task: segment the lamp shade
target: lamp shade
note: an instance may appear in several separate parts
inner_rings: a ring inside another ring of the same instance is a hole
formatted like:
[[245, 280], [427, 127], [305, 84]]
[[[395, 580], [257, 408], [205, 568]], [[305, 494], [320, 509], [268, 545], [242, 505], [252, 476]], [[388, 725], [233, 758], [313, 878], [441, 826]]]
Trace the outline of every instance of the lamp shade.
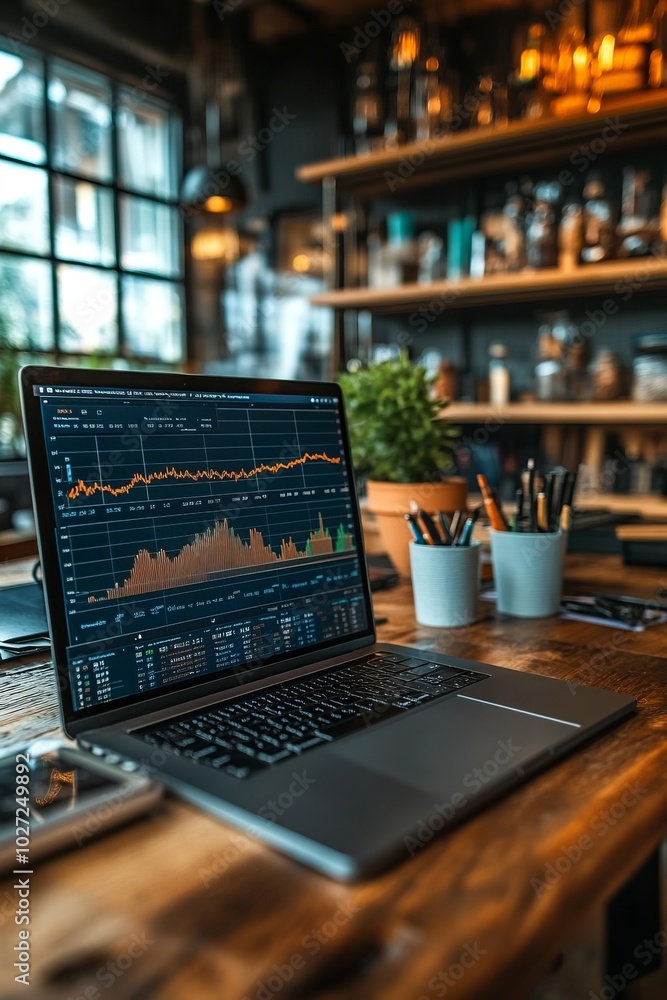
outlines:
[[241, 212], [247, 207], [248, 199], [245, 184], [236, 173], [231, 173], [225, 164], [209, 166], [200, 164], [191, 169], [184, 177], [181, 188], [181, 203], [183, 207], [193, 211], [227, 214]]

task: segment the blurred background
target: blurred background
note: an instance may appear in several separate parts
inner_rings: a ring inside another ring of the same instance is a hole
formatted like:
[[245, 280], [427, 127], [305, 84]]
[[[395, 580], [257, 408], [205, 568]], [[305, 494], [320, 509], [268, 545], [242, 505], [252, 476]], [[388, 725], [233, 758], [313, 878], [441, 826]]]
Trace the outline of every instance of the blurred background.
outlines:
[[15, 388], [16, 368], [25, 361], [319, 379], [406, 352], [435, 378], [435, 393], [451, 402], [447, 416], [462, 428], [457, 466], [471, 482], [480, 470], [509, 498], [527, 454], [553, 465], [584, 465], [579, 494], [620, 511], [667, 517], [667, 330], [663, 299], [667, 283], [667, 192], [664, 155], [667, 132], [666, 0], [569, 0], [516, 3], [511, 0], [381, 0], [373, 7], [350, 0], [120, 0], [4, 0], [0, 6], [0, 455], [0, 529], [27, 503], [19, 477], [23, 447]]

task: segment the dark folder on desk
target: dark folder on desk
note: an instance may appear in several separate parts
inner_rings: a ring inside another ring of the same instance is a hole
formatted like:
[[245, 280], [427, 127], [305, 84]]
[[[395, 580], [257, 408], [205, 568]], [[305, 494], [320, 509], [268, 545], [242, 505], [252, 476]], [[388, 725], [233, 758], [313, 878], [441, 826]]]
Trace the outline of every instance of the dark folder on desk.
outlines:
[[[0, 644], [39, 638], [48, 636], [48, 632], [43, 592], [41, 585], [33, 583], [4, 588], [0, 589]], [[15, 654], [7, 652], [0, 647], [0, 658], [10, 658]]]
[[64, 726], [82, 745], [115, 761], [139, 764], [179, 794], [321, 871], [342, 878], [361, 877], [410, 855], [421, 830], [446, 829], [634, 709], [633, 698], [442, 654], [377, 642], [342, 396], [336, 384], [31, 367], [22, 371], [22, 396], [42, 563]]

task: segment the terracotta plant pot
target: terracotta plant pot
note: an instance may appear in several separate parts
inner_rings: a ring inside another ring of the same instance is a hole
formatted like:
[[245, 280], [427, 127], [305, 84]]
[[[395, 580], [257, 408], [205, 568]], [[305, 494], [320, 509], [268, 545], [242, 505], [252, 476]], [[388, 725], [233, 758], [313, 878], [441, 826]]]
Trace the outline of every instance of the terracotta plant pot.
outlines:
[[466, 480], [460, 477], [450, 477], [441, 482], [435, 483], [426, 482], [411, 484], [401, 484], [368, 480], [367, 485], [368, 507], [375, 516], [385, 551], [401, 576], [410, 577], [409, 541], [412, 536], [403, 515], [410, 511], [410, 501], [414, 500], [429, 513], [440, 511], [451, 514], [458, 509], [464, 509], [467, 504], [468, 485]]

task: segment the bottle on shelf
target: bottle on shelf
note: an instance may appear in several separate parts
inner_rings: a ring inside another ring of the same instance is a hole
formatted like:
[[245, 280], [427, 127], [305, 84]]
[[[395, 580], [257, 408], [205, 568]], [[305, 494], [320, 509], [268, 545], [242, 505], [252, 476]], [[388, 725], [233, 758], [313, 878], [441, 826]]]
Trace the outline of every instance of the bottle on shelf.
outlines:
[[649, 86], [653, 88], [659, 88], [667, 86], [667, 0], [658, 0], [653, 14], [654, 30], [654, 36], [652, 49], [649, 59]]
[[565, 361], [566, 346], [559, 334], [557, 317], [549, 317], [538, 329], [537, 356], [534, 374], [535, 397], [541, 401], [559, 401], [567, 398], [566, 366]]
[[659, 235], [660, 223], [656, 210], [654, 189], [650, 171], [627, 167], [623, 171], [621, 215], [617, 228], [618, 244], [618, 256], [623, 257], [647, 256], [651, 251], [652, 241]]
[[543, 117], [549, 111], [549, 96], [544, 87], [545, 72], [551, 60], [548, 31], [544, 23], [535, 22], [521, 27], [515, 35], [515, 48], [517, 52], [515, 59], [515, 70], [511, 73], [508, 84], [509, 118], [535, 119]]
[[556, 182], [551, 181], [537, 184], [535, 188], [535, 200], [534, 207], [527, 221], [526, 238], [526, 261], [528, 267], [537, 269], [556, 267], [558, 263], [558, 239], [557, 210], [560, 193], [560, 185]]
[[387, 215], [387, 234], [388, 238], [383, 255], [387, 285], [398, 285], [417, 281], [419, 273], [419, 247], [415, 235], [415, 219], [411, 212], [394, 212]]
[[607, 198], [605, 183], [601, 175], [596, 172], [590, 172], [587, 177], [583, 192], [584, 199], [583, 240], [581, 259], [583, 263], [596, 263], [613, 258], [615, 246], [615, 228], [611, 201]]
[[520, 192], [517, 183], [509, 182], [506, 186], [506, 201], [503, 211], [504, 223], [504, 252], [507, 271], [517, 271], [523, 269], [526, 263], [526, 240], [525, 236], [526, 220], [526, 209], [525, 200]]
[[352, 116], [355, 154], [369, 153], [381, 149], [384, 143], [383, 135], [384, 131], [382, 97], [376, 60], [364, 58], [358, 63], [355, 79]]
[[419, 57], [421, 38], [420, 27], [415, 18], [408, 16], [398, 18], [394, 28], [389, 52], [388, 69], [388, 103], [385, 127], [385, 145], [390, 149], [413, 138], [412, 120], [411, 115], [416, 65]]
[[500, 343], [493, 343], [489, 349], [489, 401], [492, 406], [499, 408], [505, 407], [510, 402], [510, 373], [507, 362], [508, 350], [507, 345]]
[[618, 399], [622, 393], [622, 371], [618, 357], [612, 350], [602, 349], [597, 354], [590, 367], [591, 397], [593, 401], [610, 401]]
[[562, 211], [558, 234], [558, 266], [563, 270], [573, 270], [577, 268], [580, 262], [580, 257], [583, 244], [583, 209], [580, 201], [572, 200], [565, 204]]
[[412, 114], [415, 136], [419, 142], [444, 135], [451, 129], [454, 106], [458, 96], [457, 78], [447, 64], [444, 46], [440, 43], [438, 25], [431, 16], [424, 31], [420, 55], [415, 68], [415, 76], [412, 94]]

